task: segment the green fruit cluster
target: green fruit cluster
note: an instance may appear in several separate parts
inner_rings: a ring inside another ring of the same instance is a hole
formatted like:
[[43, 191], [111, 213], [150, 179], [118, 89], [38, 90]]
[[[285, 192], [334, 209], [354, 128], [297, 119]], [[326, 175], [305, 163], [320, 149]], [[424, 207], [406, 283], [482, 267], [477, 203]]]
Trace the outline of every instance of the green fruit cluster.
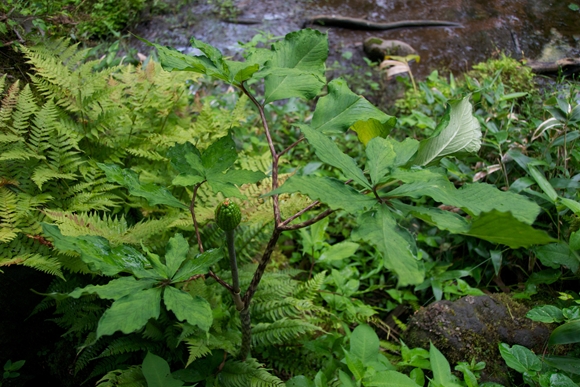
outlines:
[[239, 206], [233, 202], [228, 199], [226, 199], [216, 207], [215, 214], [215, 219], [217, 224], [221, 229], [225, 231], [229, 231], [235, 229], [239, 224], [241, 220], [241, 212]]

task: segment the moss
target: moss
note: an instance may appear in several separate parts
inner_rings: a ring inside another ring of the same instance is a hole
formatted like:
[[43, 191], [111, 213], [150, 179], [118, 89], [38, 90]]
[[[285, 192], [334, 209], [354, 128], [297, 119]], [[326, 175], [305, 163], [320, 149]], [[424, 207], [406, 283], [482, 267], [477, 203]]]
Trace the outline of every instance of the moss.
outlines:
[[545, 324], [535, 323], [525, 317], [528, 307], [512, 299], [506, 293], [489, 296], [468, 296], [454, 302], [440, 301], [418, 311], [408, 324], [409, 328], [404, 339], [408, 346], [428, 348], [431, 341], [444, 354], [451, 363], [462, 361], [470, 361], [474, 358], [478, 361], [485, 361], [487, 365], [482, 375], [484, 381], [493, 381], [506, 384], [507, 369], [497, 346], [503, 342], [512, 345], [516, 343], [540, 352], [551, 330]]

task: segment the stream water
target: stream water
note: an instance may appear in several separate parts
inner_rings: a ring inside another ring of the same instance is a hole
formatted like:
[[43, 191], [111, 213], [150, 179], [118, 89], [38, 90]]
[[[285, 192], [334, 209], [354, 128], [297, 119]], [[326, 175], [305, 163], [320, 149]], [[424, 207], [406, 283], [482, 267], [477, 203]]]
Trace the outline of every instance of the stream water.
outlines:
[[[419, 77], [423, 77], [435, 69], [449, 70], [456, 74], [469, 69], [471, 65], [503, 52], [514, 57], [546, 61], [552, 61], [565, 57], [580, 57], [580, 12], [569, 7], [572, 1], [556, 0], [378, 0], [371, 1], [353, 0], [270, 0], [266, 1], [254, 0], [205, 0], [191, 2], [182, 6], [179, 12], [156, 17], [136, 28], [135, 33], [152, 41], [171, 46], [185, 52], [190, 52], [189, 39], [193, 36], [218, 48], [227, 55], [234, 55], [241, 50], [237, 42], [247, 42], [260, 30], [280, 37], [301, 28], [305, 19], [318, 14], [330, 14], [360, 18], [380, 22], [420, 19], [444, 20], [462, 23], [462, 27], [430, 27], [408, 28], [385, 31], [365, 31], [334, 27], [328, 28], [317, 26], [312, 27], [328, 32], [331, 57], [340, 59], [345, 51], [351, 51], [353, 60], [362, 58], [362, 43], [367, 37], [375, 36], [385, 39], [397, 39], [409, 44], [418, 52], [421, 59], [412, 71]], [[226, 12], [236, 11], [237, 20], [252, 24], [229, 22], [218, 16], [216, 10], [220, 3]], [[141, 45], [142, 52], [148, 50]]]

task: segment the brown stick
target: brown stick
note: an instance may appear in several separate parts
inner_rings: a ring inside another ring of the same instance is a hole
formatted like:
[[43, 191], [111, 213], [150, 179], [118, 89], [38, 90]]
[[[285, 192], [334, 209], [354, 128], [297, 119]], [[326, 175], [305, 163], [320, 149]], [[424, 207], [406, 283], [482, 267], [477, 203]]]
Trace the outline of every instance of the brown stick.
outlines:
[[402, 28], [417, 27], [435, 27], [439, 26], [446, 27], [461, 27], [463, 26], [459, 23], [447, 21], [429, 20], [406, 20], [402, 21], [381, 23], [379, 22], [374, 22], [363, 19], [347, 17], [336, 15], [329, 15], [324, 14], [320, 15], [316, 15], [305, 20], [303, 27], [307, 27], [314, 24], [336, 27], [367, 30], [386, 30]]

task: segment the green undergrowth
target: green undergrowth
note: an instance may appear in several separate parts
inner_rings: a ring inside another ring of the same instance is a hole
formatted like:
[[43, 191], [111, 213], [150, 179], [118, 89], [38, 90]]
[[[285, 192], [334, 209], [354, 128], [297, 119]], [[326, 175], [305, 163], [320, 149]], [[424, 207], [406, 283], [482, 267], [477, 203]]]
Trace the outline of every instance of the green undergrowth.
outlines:
[[[453, 365], [436, 345], [409, 349], [401, 340], [411, 313], [435, 301], [499, 291], [543, 308], [531, 311], [528, 318], [557, 325], [544, 356], [505, 343], [498, 347], [514, 385], [578, 386], [578, 283], [580, 239], [579, 154], [580, 104], [577, 84], [569, 82], [543, 97], [534, 88], [534, 77], [525, 67], [506, 57], [482, 63], [460, 78], [444, 77], [435, 71], [397, 102], [391, 116], [379, 110], [339, 79], [325, 81], [326, 35], [303, 29], [273, 43], [273, 49], [247, 45], [245, 62], [233, 62], [205, 43], [191, 40], [205, 55], [194, 58], [157, 45], [159, 63], [150, 58], [141, 65], [87, 60], [89, 53], [63, 39], [34, 46], [14, 46], [30, 67], [30, 83], [0, 78], [0, 269], [20, 264], [54, 277], [47, 290], [29, 286], [46, 298], [31, 313], [49, 313], [62, 332], [51, 351], [72, 351], [55, 369], [69, 369], [69, 375], [59, 374], [61, 385], [136, 386], [421, 386], [495, 386], [482, 379], [486, 359], [461, 359]], [[239, 207], [241, 223], [235, 230], [221, 230], [214, 221], [216, 205], [233, 202]], [[27, 367], [36, 355], [28, 359], [4, 359], [6, 385], [18, 385], [19, 373], [43, 374]], [[127, 7], [144, 7], [144, 2], [129, 2]]]

